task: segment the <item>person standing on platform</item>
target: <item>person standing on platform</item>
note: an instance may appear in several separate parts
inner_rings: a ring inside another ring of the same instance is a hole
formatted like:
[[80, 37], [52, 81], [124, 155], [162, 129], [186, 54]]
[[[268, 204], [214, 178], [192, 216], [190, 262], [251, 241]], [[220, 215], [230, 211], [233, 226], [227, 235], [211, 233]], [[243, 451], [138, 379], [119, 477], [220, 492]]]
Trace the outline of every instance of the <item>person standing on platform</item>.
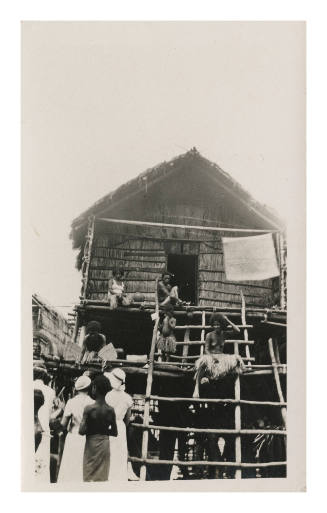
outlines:
[[108, 481], [110, 460], [109, 436], [117, 437], [117, 432], [116, 417], [114, 409], [106, 403], [105, 398], [106, 394], [112, 389], [109, 380], [103, 375], [96, 376], [92, 384], [92, 391], [95, 398], [94, 403], [85, 407], [79, 430], [79, 435], [86, 435], [83, 462], [83, 479], [86, 482], [103, 481]]
[[63, 454], [58, 477], [58, 482], [64, 483], [69, 482], [83, 482], [83, 460], [85, 441], [85, 436], [79, 435], [79, 429], [85, 407], [94, 403], [94, 400], [88, 395], [88, 391], [91, 381], [89, 377], [82, 375], [76, 380], [75, 385], [76, 396], [68, 400], [66, 405], [61, 423], [62, 427], [65, 431], [68, 427], [68, 432], [66, 437]]

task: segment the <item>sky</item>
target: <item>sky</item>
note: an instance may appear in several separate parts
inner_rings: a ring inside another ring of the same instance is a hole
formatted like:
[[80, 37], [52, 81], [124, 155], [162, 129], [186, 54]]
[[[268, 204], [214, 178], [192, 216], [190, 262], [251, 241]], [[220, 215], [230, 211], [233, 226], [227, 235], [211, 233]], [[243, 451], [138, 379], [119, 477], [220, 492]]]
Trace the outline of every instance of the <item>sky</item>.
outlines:
[[274, 208], [286, 222], [292, 214], [292, 201], [296, 191], [296, 183], [305, 159], [304, 128], [305, 104], [305, 51], [304, 24], [297, 22], [65, 22], [24, 22], [22, 30], [22, 194], [23, 257], [29, 263], [24, 268], [32, 289], [64, 312], [78, 302], [81, 278], [75, 267], [76, 254], [69, 239], [71, 221], [98, 199], [141, 172], [165, 160], [169, 160], [195, 146], [202, 155], [216, 163], [238, 181], [258, 200]]

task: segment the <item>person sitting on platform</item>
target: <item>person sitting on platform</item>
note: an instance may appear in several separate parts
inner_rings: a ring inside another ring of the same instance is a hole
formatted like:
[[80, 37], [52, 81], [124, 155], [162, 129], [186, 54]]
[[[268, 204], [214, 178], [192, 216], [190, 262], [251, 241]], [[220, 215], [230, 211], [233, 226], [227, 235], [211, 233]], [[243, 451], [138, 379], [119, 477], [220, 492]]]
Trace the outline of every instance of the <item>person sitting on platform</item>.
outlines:
[[160, 306], [164, 306], [169, 304], [176, 305], [181, 305], [182, 301], [180, 300], [177, 286], [172, 286], [170, 282], [172, 274], [166, 271], [162, 275], [161, 280], [158, 281], [158, 288], [157, 288], [159, 304]]
[[106, 344], [106, 337], [101, 331], [101, 324], [97, 321], [90, 321], [86, 327], [86, 335], [83, 342], [82, 351], [80, 358], [80, 363], [88, 363], [93, 359], [98, 357], [99, 352]]
[[115, 309], [119, 306], [127, 306], [131, 304], [131, 299], [125, 292], [125, 285], [123, 281], [124, 275], [124, 269], [114, 269], [112, 272], [113, 276], [109, 279], [108, 288], [108, 298], [111, 310]]
[[174, 330], [176, 326], [176, 320], [173, 315], [174, 313], [173, 307], [171, 304], [167, 304], [165, 307], [164, 317], [161, 325], [159, 329], [159, 336], [157, 342], [157, 348], [162, 355], [164, 361], [167, 361], [169, 358], [169, 354], [173, 354], [176, 353], [176, 339], [174, 334]]
[[195, 378], [196, 383], [193, 397], [199, 397], [199, 386], [202, 381], [208, 382], [211, 379], [216, 380], [232, 373], [241, 373], [244, 367], [242, 359], [239, 355], [224, 354], [225, 330], [228, 326], [232, 327], [234, 332], [240, 333], [239, 328], [235, 325], [224, 315], [217, 313], [213, 313], [210, 319], [210, 324], [215, 329], [206, 335], [204, 353], [195, 363], [195, 367], [196, 371]]

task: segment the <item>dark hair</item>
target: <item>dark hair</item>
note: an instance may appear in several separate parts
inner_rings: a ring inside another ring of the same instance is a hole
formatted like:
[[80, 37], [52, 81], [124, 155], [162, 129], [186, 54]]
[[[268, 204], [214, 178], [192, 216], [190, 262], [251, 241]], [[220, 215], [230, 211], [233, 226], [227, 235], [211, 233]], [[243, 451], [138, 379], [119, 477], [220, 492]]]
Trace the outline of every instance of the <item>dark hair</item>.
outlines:
[[225, 328], [227, 324], [222, 314], [220, 313], [213, 313], [210, 318], [210, 325], [212, 326], [216, 323], [218, 323], [223, 330]]
[[86, 326], [86, 332], [87, 334], [96, 332], [100, 332], [101, 330], [101, 326], [100, 322], [93, 320], [94, 321], [90, 321]]
[[88, 334], [85, 340], [85, 344], [88, 351], [93, 351], [98, 352], [104, 345], [104, 339], [102, 335], [96, 332], [90, 332], [92, 333]]
[[34, 415], [36, 415], [39, 409], [44, 403], [44, 395], [40, 389], [34, 389]]
[[105, 396], [112, 388], [110, 382], [105, 376], [101, 374], [102, 375], [97, 375], [94, 379], [92, 383], [92, 386], [94, 386], [96, 395], [103, 396]]
[[124, 276], [125, 272], [126, 271], [122, 268], [116, 268], [112, 270], [112, 272], [113, 276], [117, 276], [118, 272], [119, 273]]
[[33, 370], [33, 380], [41, 379], [46, 385], [50, 380], [51, 379], [50, 377], [47, 373], [47, 371], [45, 367], [44, 369], [41, 367], [34, 367]]
[[162, 280], [164, 277], [165, 276], [173, 277], [171, 276], [173, 276], [171, 272], [170, 274], [170, 272], [166, 270], [167, 271], [164, 271], [161, 275]]

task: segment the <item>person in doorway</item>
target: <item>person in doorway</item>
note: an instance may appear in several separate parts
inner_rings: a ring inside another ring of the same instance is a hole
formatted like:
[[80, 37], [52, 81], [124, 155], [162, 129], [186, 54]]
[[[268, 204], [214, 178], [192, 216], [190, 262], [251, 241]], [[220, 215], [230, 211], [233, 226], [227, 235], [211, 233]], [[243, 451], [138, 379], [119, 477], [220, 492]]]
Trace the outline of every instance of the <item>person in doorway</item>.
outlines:
[[65, 442], [63, 454], [58, 477], [58, 482], [73, 482], [77, 483], [83, 481], [83, 460], [85, 441], [85, 436], [79, 435], [79, 429], [85, 407], [94, 403], [94, 401], [88, 394], [88, 392], [91, 381], [89, 377], [82, 375], [75, 381], [75, 388], [76, 394], [73, 398], [68, 400], [64, 412], [61, 424], [63, 430], [68, 430]]
[[[110, 372], [103, 374], [109, 379], [112, 389], [106, 395], [105, 399], [108, 405], [114, 409], [116, 416], [117, 429], [118, 433], [117, 437], [110, 437], [110, 462], [109, 481], [128, 481], [128, 454], [126, 432], [131, 416], [131, 410], [133, 403], [131, 396], [125, 392], [125, 380], [126, 376], [123, 370], [119, 368], [115, 368]], [[132, 478], [135, 481], [137, 478], [131, 470]]]
[[162, 275], [161, 280], [158, 281], [158, 285], [157, 289], [159, 304], [161, 306], [165, 306], [169, 304], [174, 305], [180, 305], [183, 303], [179, 297], [178, 287], [176, 286], [172, 287], [171, 282], [170, 284], [172, 275], [168, 272], [164, 272]]
[[164, 317], [159, 330], [159, 334], [157, 342], [157, 348], [163, 359], [165, 361], [169, 359], [169, 354], [173, 354], [176, 353], [176, 338], [174, 332], [176, 325], [176, 320], [174, 316], [173, 317], [174, 312], [172, 304], [167, 304], [165, 307]]
[[86, 435], [86, 437], [83, 460], [83, 479], [85, 482], [104, 481], [108, 481], [110, 459], [109, 440], [109, 436], [117, 436], [116, 416], [113, 408], [106, 403], [105, 398], [106, 394], [112, 389], [109, 380], [103, 375], [97, 375], [92, 383], [92, 391], [95, 401], [93, 404], [88, 405], [84, 408], [83, 417], [79, 429], [79, 435]]
[[115, 309], [119, 306], [127, 306], [131, 304], [131, 298], [126, 294], [125, 289], [125, 283], [123, 282], [124, 276], [124, 269], [114, 269], [112, 272], [112, 276], [109, 280], [108, 287], [108, 298], [111, 310]]
[[229, 325], [235, 333], [240, 333], [239, 328], [234, 324], [224, 315], [217, 313], [213, 313], [210, 320], [213, 330], [206, 335], [204, 353], [195, 363], [195, 367], [196, 371], [195, 378], [196, 383], [193, 397], [199, 397], [199, 386], [201, 382], [209, 381], [209, 379], [216, 380], [234, 372], [238, 373], [242, 372], [244, 365], [242, 360], [239, 355], [224, 354], [225, 334], [225, 330]]

